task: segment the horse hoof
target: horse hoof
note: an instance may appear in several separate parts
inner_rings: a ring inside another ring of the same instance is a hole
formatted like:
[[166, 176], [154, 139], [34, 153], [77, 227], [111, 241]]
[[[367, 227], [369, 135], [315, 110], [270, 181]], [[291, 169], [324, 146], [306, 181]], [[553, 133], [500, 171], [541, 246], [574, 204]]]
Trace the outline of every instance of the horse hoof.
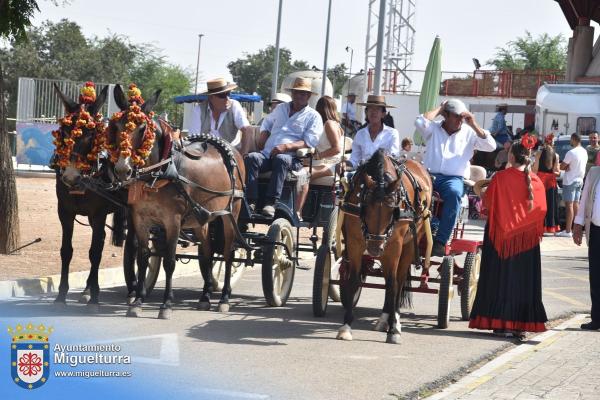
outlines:
[[385, 332], [387, 332], [389, 329], [389, 325], [387, 321], [384, 321], [378, 320], [375, 326], [374, 327], [374, 331]]
[[227, 303], [219, 303], [218, 308], [218, 312], [224, 313], [228, 313], [230, 308], [230, 305]]
[[137, 318], [142, 316], [142, 307], [138, 306], [129, 307], [126, 316], [129, 317]]
[[210, 311], [211, 305], [209, 302], [202, 302], [201, 300], [198, 304], [197, 309], [201, 311]]
[[351, 329], [345, 326], [339, 329], [336, 339], [340, 340], [351, 341], [352, 339], [352, 334]]
[[87, 304], [91, 299], [91, 296], [88, 294], [84, 293], [80, 296], [79, 301], [79, 303]]
[[88, 303], [87, 305], [87, 309], [89, 313], [95, 314], [99, 312], [99, 304], [97, 303]]
[[395, 344], [400, 344], [401, 339], [401, 335], [398, 333], [394, 333], [396, 334], [388, 334], [387, 336], [386, 343]]
[[55, 299], [53, 303], [55, 307], [60, 309], [65, 308], [66, 308], [67, 304], [65, 299], [57, 299], [59, 298]]
[[171, 317], [172, 313], [172, 309], [170, 308], [162, 308], [159, 310], [158, 319], [169, 320]]
[[134, 303], [136, 298], [137, 297], [133, 294], [134, 295], [128, 295], [126, 302], [127, 302], [127, 305], [130, 305]]

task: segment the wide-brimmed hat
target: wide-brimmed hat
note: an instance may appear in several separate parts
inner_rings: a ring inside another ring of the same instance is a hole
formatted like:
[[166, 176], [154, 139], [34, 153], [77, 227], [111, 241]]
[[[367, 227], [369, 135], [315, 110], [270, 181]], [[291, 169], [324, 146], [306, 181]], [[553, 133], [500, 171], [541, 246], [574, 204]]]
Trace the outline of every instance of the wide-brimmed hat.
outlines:
[[484, 179], [476, 182], [473, 187], [473, 191], [477, 196], [481, 196], [482, 192], [488, 187], [491, 182], [491, 179]]
[[282, 93], [276, 93], [272, 99], [271, 99], [270, 103], [278, 103], [289, 102], [292, 100], [290, 96], [288, 94]]
[[291, 87], [288, 87], [287, 90], [291, 90], [302, 91], [310, 92], [314, 94], [319, 94], [312, 90], [312, 82], [310, 79], [298, 77], [294, 81]]
[[234, 83], [229, 83], [223, 78], [215, 78], [217, 79], [208, 80], [206, 84], [207, 84], [207, 91], [201, 93], [199, 94], [206, 95], [213, 95], [217, 94], [231, 91], [238, 86]]
[[496, 105], [496, 110], [505, 109], [509, 108], [507, 103], [501, 103]]
[[395, 108], [394, 106], [387, 104], [386, 103], [385, 97], [380, 95], [369, 95], [366, 102], [364, 103], [357, 103], [357, 105], [362, 106], [368, 107], [369, 106], [376, 106], [390, 108]]

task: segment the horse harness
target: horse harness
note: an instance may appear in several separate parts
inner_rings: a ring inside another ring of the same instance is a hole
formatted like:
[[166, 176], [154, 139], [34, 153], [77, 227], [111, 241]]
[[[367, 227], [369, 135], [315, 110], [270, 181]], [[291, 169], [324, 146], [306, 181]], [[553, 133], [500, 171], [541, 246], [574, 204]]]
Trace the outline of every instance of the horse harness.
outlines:
[[[353, 187], [347, 192], [343, 202], [340, 207], [342, 211], [348, 214], [356, 216], [360, 219], [363, 236], [366, 241], [383, 241], [385, 246], [385, 244], [393, 234], [393, 228], [398, 221], [408, 221], [410, 229], [414, 239], [415, 253], [415, 258], [418, 259], [419, 253], [416, 231], [416, 223], [423, 213], [423, 207], [419, 200], [423, 189], [412, 173], [407, 167], [404, 160], [400, 161], [390, 157], [389, 158], [393, 165], [399, 180], [398, 188], [392, 193], [385, 194], [385, 180], [378, 182], [376, 187], [369, 189], [366, 184], [361, 185], [359, 197], [359, 204], [349, 203], [348, 198], [354, 191]], [[386, 227], [382, 235], [369, 233], [365, 220], [366, 211], [368, 204], [368, 200], [372, 195], [383, 199], [382, 202], [388, 207], [393, 209], [393, 213], [389, 223]], [[414, 198], [410, 199], [407, 191], [401, 179], [405, 175], [410, 180], [414, 193]], [[364, 166], [358, 169], [355, 176], [358, 176], [364, 172]]]

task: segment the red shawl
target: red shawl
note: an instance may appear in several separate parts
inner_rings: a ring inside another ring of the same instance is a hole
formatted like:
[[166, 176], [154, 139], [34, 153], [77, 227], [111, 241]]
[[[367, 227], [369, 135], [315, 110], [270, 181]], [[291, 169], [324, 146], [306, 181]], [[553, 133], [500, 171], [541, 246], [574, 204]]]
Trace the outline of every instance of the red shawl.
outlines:
[[502, 260], [531, 249], [540, 243], [544, 230], [544, 221], [547, 208], [546, 201], [545, 188], [537, 175], [530, 173], [533, 192], [533, 209], [529, 210], [528, 192], [525, 173], [514, 168], [509, 168], [496, 173], [486, 191], [483, 199], [484, 205], [488, 212], [488, 228], [490, 240]]
[[542, 182], [546, 190], [550, 189], [551, 188], [557, 188], [557, 184], [556, 175], [552, 172], [544, 172], [538, 171], [537, 174], [540, 179]]

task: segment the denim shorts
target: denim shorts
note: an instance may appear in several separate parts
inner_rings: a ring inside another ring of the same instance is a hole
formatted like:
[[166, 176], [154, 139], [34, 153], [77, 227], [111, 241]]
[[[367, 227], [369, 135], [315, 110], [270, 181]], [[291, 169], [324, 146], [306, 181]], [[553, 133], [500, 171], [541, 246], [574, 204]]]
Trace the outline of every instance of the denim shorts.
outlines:
[[574, 182], [568, 185], [564, 185], [562, 189], [562, 197], [563, 201], [568, 202], [579, 202], [581, 194], [582, 186], [582, 182]]

